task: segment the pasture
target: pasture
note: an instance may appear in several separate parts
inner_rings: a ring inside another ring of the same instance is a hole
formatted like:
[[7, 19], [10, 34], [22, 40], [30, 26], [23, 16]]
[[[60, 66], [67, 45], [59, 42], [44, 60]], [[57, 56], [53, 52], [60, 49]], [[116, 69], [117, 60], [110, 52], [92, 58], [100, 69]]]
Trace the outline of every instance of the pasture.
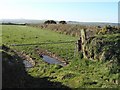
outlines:
[[[40, 29], [31, 27], [23, 26], [11, 26], [7, 25], [9, 26], [5, 26], [1, 27], [3, 28], [3, 42], [5, 45], [18, 44], [33, 44], [49, 42], [59, 42], [63, 41], [61, 42], [70, 41], [77, 41], [78, 38], [69, 36], [67, 35], [59, 34], [55, 32], [50, 31], [45, 29]], [[75, 44], [73, 43], [71, 44], [51, 44], [45, 45], [47, 44], [41, 45], [27, 46], [11, 47], [21, 51], [25, 51], [26, 53], [30, 53], [30, 52], [32, 53], [36, 46], [37, 47], [47, 49], [48, 51], [59, 54], [59, 55], [64, 54], [62, 55], [69, 54], [71, 55], [68, 56], [74, 56], [72, 55], [71, 54], [74, 54], [74, 50], [75, 46], [74, 46]], [[68, 51], [69, 53], [67, 53]], [[70, 49], [70, 52], [69, 51]]]
[[[37, 28], [28, 26], [12, 25], [3, 25], [2, 28], [2, 44], [3, 44], [9, 47], [14, 50], [16, 50], [20, 52], [24, 52], [25, 53], [31, 57], [34, 58], [35, 63], [36, 63], [34, 67], [27, 70], [27, 73], [31, 76], [35, 78], [40, 78], [49, 77], [48, 80], [52, 82], [61, 82], [63, 86], [64, 85], [71, 88], [81, 88], [85, 87], [90, 88], [96, 88], [100, 87], [105, 88], [112, 87], [116, 88], [118, 86], [117, 82], [118, 78], [118, 73], [116, 74], [111, 74], [108, 66], [109, 62], [104, 62], [106, 63], [100, 62], [95, 62], [85, 59], [81, 58], [81, 56], [79, 55], [75, 57], [74, 58], [75, 43], [54, 44], [52, 44], [34, 45], [18, 46], [10, 46], [13, 44], [34, 44], [44, 42], [58, 42], [65, 41], [63, 42], [70, 41], [76, 41], [80, 38], [78, 37], [73, 37], [69, 35], [66, 35], [55, 32], [50, 30]], [[35, 49], [37, 48], [42, 49], [55, 54], [69, 62], [69, 64], [68, 65], [64, 67], [60, 67], [59, 65], [49, 64], [45, 63], [39, 56], [36, 52]], [[29, 85], [32, 85], [32, 87], [40, 87], [40, 84], [34, 85], [39, 82], [31, 82], [30, 80]], [[60, 87], [59, 84], [57, 87], [61, 88]], [[115, 79], [115, 83], [114, 81]]]

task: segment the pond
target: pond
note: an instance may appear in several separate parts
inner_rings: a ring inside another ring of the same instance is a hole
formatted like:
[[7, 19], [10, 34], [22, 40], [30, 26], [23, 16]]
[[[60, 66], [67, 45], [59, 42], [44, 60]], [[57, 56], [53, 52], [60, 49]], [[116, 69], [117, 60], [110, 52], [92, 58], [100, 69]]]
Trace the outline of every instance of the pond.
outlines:
[[66, 66], [66, 64], [62, 62], [51, 57], [46, 55], [42, 55], [39, 57], [43, 58], [44, 61], [50, 64], [58, 64], [62, 66]]

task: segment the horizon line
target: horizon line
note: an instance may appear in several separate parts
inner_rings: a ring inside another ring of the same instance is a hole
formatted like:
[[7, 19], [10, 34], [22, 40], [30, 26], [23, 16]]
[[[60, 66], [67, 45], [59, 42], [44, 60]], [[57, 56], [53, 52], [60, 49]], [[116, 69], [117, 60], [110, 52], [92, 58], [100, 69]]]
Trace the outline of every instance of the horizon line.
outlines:
[[[63, 21], [63, 20], [63, 19], [59, 20], [53, 19], [33, 19], [27, 18], [29, 19], [23, 18], [0, 18], [0, 20], [8, 20], [6, 19], [11, 20], [9, 19], [14, 20], [19, 20], [17, 19], [22, 20], [42, 20], [40, 21], [45, 20], [50, 20], [59, 21]], [[64, 21], [70, 22], [68, 21], [79, 22], [88, 23], [86, 22], [90, 23], [88, 22], [95, 23], [119, 23], [119, 20], [118, 22], [114, 22], [104, 21], [83, 21], [71, 20], [65, 20], [65, 18]]]

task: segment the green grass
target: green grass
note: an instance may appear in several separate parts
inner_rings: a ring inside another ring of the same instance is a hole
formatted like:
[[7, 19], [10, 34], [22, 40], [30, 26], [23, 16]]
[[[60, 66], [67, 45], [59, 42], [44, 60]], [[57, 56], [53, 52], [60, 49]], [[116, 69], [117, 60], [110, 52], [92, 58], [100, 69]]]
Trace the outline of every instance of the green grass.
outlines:
[[28, 43], [32, 44], [31, 43], [35, 44], [33, 43], [48, 42], [53, 42], [62, 40], [63, 41], [77, 40], [77, 38], [65, 35], [59, 34], [55, 32], [43, 29], [33, 28], [34, 27], [20, 26], [3, 26], [5, 25], [2, 26], [3, 32], [3, 37], [4, 35], [3, 40], [4, 40], [3, 43], [10, 44], [14, 44], [12, 43], [18, 44], [22, 44], [27, 43], [30, 44]]
[[[66, 35], [59, 34], [55, 32], [43, 29], [41, 29], [30, 27], [24, 26], [26, 27], [22, 26], [13, 26], [15, 25], [11, 26], [10, 25], [6, 26], [8, 25], [4, 26], [5, 25], [2, 26], [3, 30], [3, 42], [5, 45], [18, 44], [32, 44], [44, 42], [52, 42], [67, 41], [77, 41], [77, 38], [75, 37], [73, 37]], [[61, 57], [71, 57], [72, 55], [72, 58], [74, 53], [73, 50], [75, 49], [74, 45], [76, 44], [73, 43], [69, 44], [58, 44], [42, 45], [35, 45], [41, 48], [47, 49], [47, 50], [51, 52], [56, 53], [59, 55], [63, 55]], [[32, 53], [35, 48], [35, 46], [21, 46], [19, 47], [12, 47], [15, 48], [18, 50], [21, 50], [26, 52], [27, 50], [27, 54], [29, 50], [29, 53]], [[66, 56], [66, 52], [70, 51], [68, 55]]]
[[[118, 80], [118, 74], [111, 74], [110, 71], [109, 67], [107, 66], [109, 62], [104, 63], [102, 62], [94, 62], [89, 60], [83, 59], [81, 59], [79, 55], [73, 58], [74, 54], [75, 43], [70, 43], [72, 44], [59, 44], [41, 45], [35, 45], [38, 46], [40, 48], [46, 49], [59, 55], [65, 59], [68, 58], [70, 64], [64, 67], [60, 68], [59, 65], [55, 65], [53, 64], [49, 65], [42, 61], [36, 53], [34, 49], [35, 49], [35, 46], [9, 46], [13, 49], [20, 50], [18, 51], [23, 51], [28, 54], [32, 57], [35, 57], [36, 64], [35, 67], [32, 68], [27, 71], [27, 73], [33, 77], [39, 78], [43, 77], [47, 77], [48, 76], [53, 78], [49, 80], [54, 82], [56, 82], [54, 81], [61, 82], [66, 86], [70, 87], [71, 88], [79, 88], [83, 87], [90, 88], [94, 88], [103, 87], [103, 88], [107, 87], [107, 88], [111, 87], [115, 87], [119, 86], [117, 84], [113, 82], [113, 79]], [[78, 38], [76, 37], [72, 37], [68, 35], [66, 35], [60, 34], [50, 30], [36, 28], [25, 26], [26, 27], [21, 26], [7, 25], [3, 25], [2, 28], [2, 43], [8, 46], [12, 44], [31, 44], [43, 42], [49, 42], [68, 41], [73, 40], [77, 41]]]

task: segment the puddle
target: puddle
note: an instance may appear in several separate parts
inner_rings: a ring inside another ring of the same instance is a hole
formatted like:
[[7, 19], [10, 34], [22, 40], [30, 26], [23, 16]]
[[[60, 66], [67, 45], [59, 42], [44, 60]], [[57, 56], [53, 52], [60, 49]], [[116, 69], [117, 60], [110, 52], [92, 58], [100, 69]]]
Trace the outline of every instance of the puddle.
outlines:
[[30, 61], [25, 60], [23, 60], [23, 64], [25, 65], [25, 68], [30, 68], [34, 66], [29, 62]]
[[42, 55], [41, 57], [42, 57], [44, 61], [50, 64], [58, 64], [62, 66], [66, 66], [67, 65], [62, 62], [51, 57], [46, 55]]

